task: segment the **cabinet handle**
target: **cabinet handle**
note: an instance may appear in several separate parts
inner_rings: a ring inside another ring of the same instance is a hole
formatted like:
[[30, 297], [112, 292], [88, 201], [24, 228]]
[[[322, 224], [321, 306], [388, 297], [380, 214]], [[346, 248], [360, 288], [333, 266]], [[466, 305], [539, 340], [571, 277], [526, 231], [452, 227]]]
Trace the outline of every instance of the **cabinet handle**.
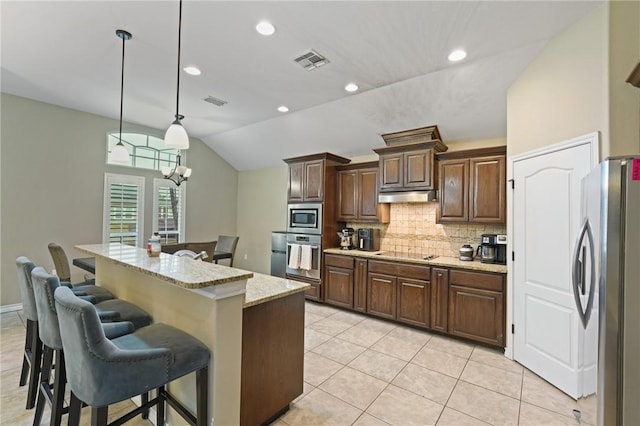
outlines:
[[407, 287], [420, 288], [422, 289], [424, 287], [421, 285], [407, 283], [403, 283], [402, 285]]

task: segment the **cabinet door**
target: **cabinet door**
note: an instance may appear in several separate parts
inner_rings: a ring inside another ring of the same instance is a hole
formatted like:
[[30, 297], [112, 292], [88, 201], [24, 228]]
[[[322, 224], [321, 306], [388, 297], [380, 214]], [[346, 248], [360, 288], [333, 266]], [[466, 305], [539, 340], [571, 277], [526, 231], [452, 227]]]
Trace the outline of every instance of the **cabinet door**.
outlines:
[[314, 161], [309, 161], [304, 163], [305, 170], [304, 185], [304, 201], [323, 201], [323, 191], [324, 187], [323, 183], [324, 175], [324, 160], [316, 160]]
[[382, 274], [372, 273], [368, 273], [367, 313], [385, 318], [392, 319], [396, 319], [396, 277]]
[[439, 162], [439, 205], [437, 210], [436, 219], [437, 223], [454, 222], [467, 222], [469, 218], [468, 209], [468, 178], [469, 160], [444, 160]]
[[447, 322], [448, 298], [449, 294], [448, 290], [449, 282], [448, 269], [438, 268], [432, 268], [431, 283], [431, 323], [430, 325], [432, 329], [447, 332]]
[[496, 223], [503, 224], [506, 220], [506, 162], [504, 154], [499, 156], [476, 158], [470, 159], [470, 177], [469, 182], [470, 186], [469, 201], [469, 221], [480, 223]]
[[423, 150], [404, 152], [404, 187], [412, 189], [435, 189], [433, 180], [434, 176], [433, 161], [434, 163], [433, 150], [431, 149], [427, 149]]
[[367, 259], [356, 259], [355, 264], [354, 287], [354, 303], [353, 307], [355, 311], [366, 312], [367, 291]]
[[298, 202], [303, 201], [303, 193], [304, 163], [293, 163], [289, 165], [289, 171], [288, 200], [291, 201]]
[[332, 266], [327, 266], [325, 269], [324, 286], [325, 284], [325, 302], [331, 304], [347, 308], [353, 308], [353, 302], [354, 270], [341, 268]]
[[380, 155], [379, 159], [380, 163], [380, 191], [389, 190], [397, 190], [403, 187], [403, 170], [402, 165], [403, 157], [403, 153], [397, 153], [393, 154], [388, 154]]
[[358, 187], [359, 191], [358, 204], [358, 218], [361, 220], [379, 221], [378, 194], [378, 169], [364, 169], [359, 171], [358, 176]]
[[398, 293], [398, 297], [397, 320], [410, 324], [424, 327], [428, 327], [430, 319], [430, 286], [428, 281], [419, 280], [397, 277]]
[[500, 292], [461, 286], [451, 284], [449, 290], [449, 330], [451, 334], [498, 346], [504, 346], [504, 294]]
[[337, 172], [338, 188], [337, 221], [346, 221], [357, 220], [358, 216], [357, 207], [358, 209], [358, 172], [355, 170], [346, 170]]

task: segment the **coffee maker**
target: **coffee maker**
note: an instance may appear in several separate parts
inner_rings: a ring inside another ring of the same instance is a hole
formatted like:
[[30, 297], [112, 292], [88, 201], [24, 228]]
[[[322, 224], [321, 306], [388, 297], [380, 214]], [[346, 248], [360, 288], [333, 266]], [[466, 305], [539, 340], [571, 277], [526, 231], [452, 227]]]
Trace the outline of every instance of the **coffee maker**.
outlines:
[[482, 263], [501, 264], [506, 264], [506, 247], [507, 240], [506, 235], [490, 234], [483, 234], [481, 238], [481, 244], [478, 248], [478, 254]]
[[354, 228], [344, 228], [336, 234], [340, 237], [340, 245], [343, 250], [350, 250], [356, 248], [354, 244], [352, 239], [354, 232]]
[[362, 228], [358, 230], [358, 249], [368, 251], [378, 251], [380, 248], [380, 230], [373, 228]]

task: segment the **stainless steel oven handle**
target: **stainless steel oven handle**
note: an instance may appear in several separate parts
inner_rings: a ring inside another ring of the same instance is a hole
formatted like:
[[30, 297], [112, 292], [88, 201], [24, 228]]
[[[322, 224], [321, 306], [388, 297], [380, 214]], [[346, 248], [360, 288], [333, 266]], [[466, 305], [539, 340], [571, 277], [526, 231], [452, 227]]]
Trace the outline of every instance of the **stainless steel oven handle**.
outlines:
[[302, 244], [296, 243], [287, 243], [288, 248], [294, 244], [296, 244], [302, 246], [311, 246], [312, 249], [318, 249], [321, 247], [317, 245]]

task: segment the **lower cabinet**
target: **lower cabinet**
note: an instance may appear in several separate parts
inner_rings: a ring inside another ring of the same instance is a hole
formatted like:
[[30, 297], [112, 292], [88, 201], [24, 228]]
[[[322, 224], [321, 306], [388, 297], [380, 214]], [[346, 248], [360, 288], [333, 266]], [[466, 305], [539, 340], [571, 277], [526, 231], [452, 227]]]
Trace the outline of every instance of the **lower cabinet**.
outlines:
[[354, 258], [345, 256], [331, 255], [327, 254], [325, 257], [325, 273], [324, 277], [325, 295], [325, 302], [334, 305], [347, 308], [353, 308], [354, 296]]
[[323, 284], [325, 303], [366, 313], [374, 316], [454, 335], [491, 345], [505, 347], [505, 278], [503, 274], [418, 265], [398, 262], [359, 258], [346, 255], [325, 254], [325, 264]]
[[367, 259], [355, 259], [354, 284], [354, 302], [353, 309], [357, 311], [364, 312], [366, 311], [367, 294]]
[[493, 345], [504, 346], [505, 341], [504, 279], [501, 275], [455, 270], [451, 270], [449, 280], [448, 333]]
[[417, 326], [428, 327], [430, 322], [430, 284], [428, 281], [403, 278], [398, 278], [397, 283], [398, 289], [397, 320], [403, 322]]
[[368, 295], [367, 312], [373, 315], [390, 319], [396, 319], [396, 277], [382, 274], [373, 273], [369, 273], [368, 278]]

